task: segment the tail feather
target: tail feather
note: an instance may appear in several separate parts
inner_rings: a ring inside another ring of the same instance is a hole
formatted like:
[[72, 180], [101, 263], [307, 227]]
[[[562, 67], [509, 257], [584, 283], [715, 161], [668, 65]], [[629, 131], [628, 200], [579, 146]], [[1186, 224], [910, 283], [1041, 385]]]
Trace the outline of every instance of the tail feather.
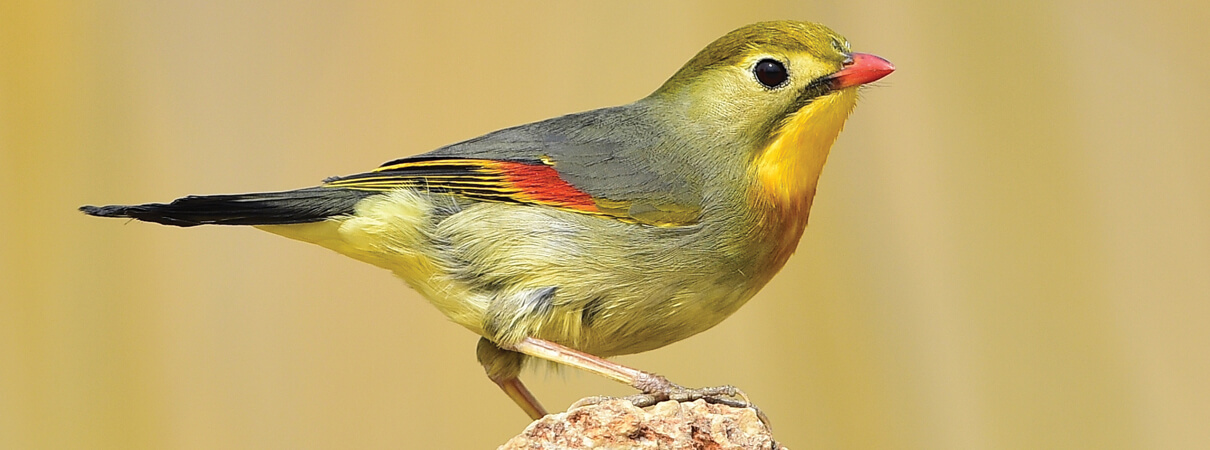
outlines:
[[166, 203], [153, 203], [133, 205], [81, 206], [81, 211], [92, 216], [126, 218], [184, 227], [210, 224], [227, 225], [257, 225], [294, 224], [320, 221], [332, 216], [352, 214], [357, 201], [376, 193], [346, 189], [322, 187], [315, 187], [289, 191], [224, 195], [188, 196]]

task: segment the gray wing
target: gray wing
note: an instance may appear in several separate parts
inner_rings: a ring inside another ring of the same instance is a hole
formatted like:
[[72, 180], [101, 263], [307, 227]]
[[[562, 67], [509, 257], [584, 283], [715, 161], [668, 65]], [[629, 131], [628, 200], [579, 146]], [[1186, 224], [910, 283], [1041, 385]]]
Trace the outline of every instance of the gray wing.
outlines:
[[677, 161], [687, 153], [674, 151], [677, 144], [646, 115], [642, 105], [638, 103], [574, 114], [505, 129], [416, 156], [388, 162], [383, 167], [402, 164], [410, 161], [455, 158], [534, 162], [539, 161], [553, 166], [563, 180], [591, 196], [603, 210], [627, 216], [638, 222], [659, 225], [686, 225], [698, 222], [702, 209], [702, 181], [684, 161]]

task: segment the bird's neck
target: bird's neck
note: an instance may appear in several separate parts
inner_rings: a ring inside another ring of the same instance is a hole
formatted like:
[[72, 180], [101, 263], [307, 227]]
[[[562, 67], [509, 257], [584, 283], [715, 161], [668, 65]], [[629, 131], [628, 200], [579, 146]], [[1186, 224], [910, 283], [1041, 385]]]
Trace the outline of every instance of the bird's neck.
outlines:
[[764, 225], [769, 228], [765, 231], [778, 245], [777, 254], [778, 265], [785, 262], [796, 247], [806, 225], [817, 183], [831, 147], [856, 103], [856, 89], [846, 89], [816, 99], [787, 118], [777, 130], [771, 142], [755, 159], [755, 203], [764, 213]]

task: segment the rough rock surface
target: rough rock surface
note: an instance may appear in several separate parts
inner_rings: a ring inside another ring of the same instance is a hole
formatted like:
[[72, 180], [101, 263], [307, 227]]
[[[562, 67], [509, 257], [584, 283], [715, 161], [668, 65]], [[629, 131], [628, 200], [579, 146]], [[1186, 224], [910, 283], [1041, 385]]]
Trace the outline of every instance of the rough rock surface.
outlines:
[[557, 414], [551, 414], [530, 424], [525, 431], [499, 448], [503, 450], [538, 449], [773, 449], [784, 450], [772, 437], [769, 430], [752, 409], [739, 409], [705, 402], [701, 400], [689, 403], [666, 401], [642, 410], [625, 400], [615, 399]]

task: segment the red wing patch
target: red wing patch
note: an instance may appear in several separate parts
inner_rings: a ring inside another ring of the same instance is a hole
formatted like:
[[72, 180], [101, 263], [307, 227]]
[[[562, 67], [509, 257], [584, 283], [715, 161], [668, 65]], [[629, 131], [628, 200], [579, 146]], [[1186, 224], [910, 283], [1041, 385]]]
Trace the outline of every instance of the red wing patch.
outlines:
[[543, 205], [589, 213], [612, 215], [599, 210], [596, 200], [589, 194], [580, 190], [561, 178], [553, 166], [542, 161], [508, 161], [473, 159], [411, 159], [385, 165], [372, 172], [327, 180], [323, 186], [358, 190], [383, 192], [405, 188], [426, 190], [432, 192], [447, 192], [479, 200], [513, 202]]
[[515, 162], [500, 162], [501, 169], [506, 179], [506, 183], [516, 187], [520, 191], [518, 196], [532, 201], [530, 202], [591, 212], [598, 211], [596, 203], [590, 195], [576, 188], [561, 178], [556, 170], [551, 166], [543, 164], [539, 165]]

